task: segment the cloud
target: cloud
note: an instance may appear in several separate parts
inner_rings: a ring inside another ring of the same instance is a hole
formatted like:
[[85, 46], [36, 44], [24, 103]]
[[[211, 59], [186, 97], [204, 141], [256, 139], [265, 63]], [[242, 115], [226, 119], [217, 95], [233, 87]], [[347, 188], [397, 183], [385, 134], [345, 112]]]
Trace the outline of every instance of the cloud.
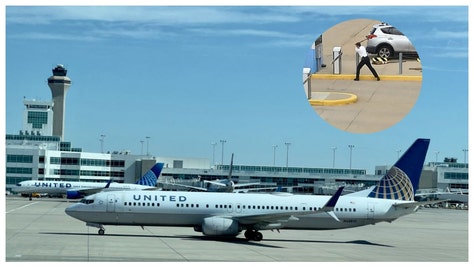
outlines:
[[269, 9], [262, 7], [179, 7], [158, 6], [160, 7], [140, 6], [123, 7], [117, 6], [94, 6], [82, 7], [65, 6], [63, 7], [7, 7], [7, 23], [28, 24], [50, 24], [59, 21], [79, 21], [81, 20], [103, 22], [126, 22], [143, 24], [166, 25], [195, 25], [218, 24], [236, 23], [243, 24], [285, 22], [300, 21], [295, 15], [276, 12], [268, 12]]

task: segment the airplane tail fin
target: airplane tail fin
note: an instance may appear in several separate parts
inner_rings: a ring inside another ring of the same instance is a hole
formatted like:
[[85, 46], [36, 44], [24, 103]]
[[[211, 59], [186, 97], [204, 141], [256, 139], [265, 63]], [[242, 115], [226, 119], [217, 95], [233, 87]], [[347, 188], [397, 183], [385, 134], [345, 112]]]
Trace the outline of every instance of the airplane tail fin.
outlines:
[[157, 182], [158, 179], [161, 173], [164, 163], [156, 163], [152, 168], [143, 175], [136, 183], [136, 184], [143, 185], [152, 186], [156, 186]]
[[233, 163], [233, 159], [234, 155], [232, 152], [231, 158], [231, 162], [229, 168], [229, 172], [228, 179], [227, 179], [229, 182], [232, 181], [232, 175]]
[[430, 139], [417, 139], [403, 155], [399, 159], [383, 177], [369, 194], [368, 197], [374, 198], [391, 199], [414, 201], [415, 192], [418, 188], [420, 177], [430, 141]]

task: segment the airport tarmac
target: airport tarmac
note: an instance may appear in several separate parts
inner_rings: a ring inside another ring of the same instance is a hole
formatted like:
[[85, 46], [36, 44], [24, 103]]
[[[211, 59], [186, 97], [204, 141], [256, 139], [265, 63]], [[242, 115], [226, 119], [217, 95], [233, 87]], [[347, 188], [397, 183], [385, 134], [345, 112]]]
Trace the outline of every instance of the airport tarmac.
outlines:
[[214, 239], [205, 237], [191, 228], [163, 227], [107, 226], [105, 235], [99, 236], [96, 228], [88, 227], [84, 223], [66, 215], [64, 210], [73, 201], [46, 198], [30, 200], [15, 196], [6, 196], [6, 225], [5, 244], [6, 262], [20, 262], [43, 261], [54, 262], [83, 261], [142, 262], [214, 262], [218, 261], [243, 262], [468, 262], [468, 211], [462, 210], [423, 208], [416, 213], [401, 218], [391, 223], [383, 223], [351, 229], [323, 231], [310, 231], [300, 230], [262, 231], [264, 236], [261, 242], [246, 241], [242, 234], [235, 239]]

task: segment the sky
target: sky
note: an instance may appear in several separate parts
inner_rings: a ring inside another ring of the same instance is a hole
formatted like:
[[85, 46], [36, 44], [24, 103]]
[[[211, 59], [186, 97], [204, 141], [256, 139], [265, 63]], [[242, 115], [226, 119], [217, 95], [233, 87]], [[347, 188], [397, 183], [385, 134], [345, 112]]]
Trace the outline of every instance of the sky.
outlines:
[[[52, 100], [47, 80], [56, 64], [64, 64], [73, 83], [66, 96], [65, 139], [86, 152], [101, 152], [100, 136], [104, 135], [104, 151], [130, 151], [134, 154], [147, 153], [160, 157], [207, 158], [212, 162], [228, 164], [232, 152], [236, 165], [267, 165], [287, 166], [304, 167], [332, 167], [335, 146], [335, 167], [364, 169], [373, 175], [375, 166], [390, 165], [418, 138], [431, 138], [431, 143], [425, 162], [441, 161], [446, 157], [453, 157], [464, 163], [468, 142], [468, 4], [453, 6], [311, 6], [309, 1], [297, 6], [287, 5], [216, 6], [210, 5], [152, 6], [56, 6], [65, 2], [53, 1], [53, 6], [10, 5], [8, 0], [5, 9], [5, 134], [18, 134], [23, 122], [23, 99]], [[312, 42], [321, 34], [342, 21], [360, 18], [379, 20], [392, 24], [409, 37], [420, 55], [423, 79], [420, 96], [410, 113], [396, 125], [379, 132], [368, 134], [354, 134], [337, 129], [321, 119], [308, 103], [302, 84], [302, 69]], [[351, 159], [348, 144], [354, 145]]]

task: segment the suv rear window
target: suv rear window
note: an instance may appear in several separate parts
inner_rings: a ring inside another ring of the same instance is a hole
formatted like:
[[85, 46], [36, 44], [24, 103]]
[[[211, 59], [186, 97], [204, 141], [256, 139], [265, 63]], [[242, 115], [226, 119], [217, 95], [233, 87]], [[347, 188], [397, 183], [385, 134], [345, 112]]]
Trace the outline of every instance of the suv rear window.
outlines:
[[399, 35], [405, 35], [396, 28], [394, 27], [387, 27], [385, 28], [381, 28], [381, 31], [386, 34]]

